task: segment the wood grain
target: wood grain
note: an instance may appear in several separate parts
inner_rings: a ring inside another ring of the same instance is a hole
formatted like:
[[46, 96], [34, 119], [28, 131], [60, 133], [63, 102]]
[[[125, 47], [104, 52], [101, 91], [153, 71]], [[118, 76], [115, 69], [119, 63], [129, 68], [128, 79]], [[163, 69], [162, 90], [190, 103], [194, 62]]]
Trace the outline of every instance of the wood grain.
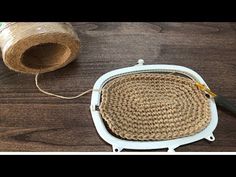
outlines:
[[[72, 23], [77, 31], [82, 43], [81, 53], [76, 61], [64, 68], [54, 72], [45, 74], [40, 76], [40, 84], [44, 89], [60, 94], [71, 96], [91, 88], [95, 82], [102, 74], [115, 69], [133, 65], [136, 63], [138, 58], [143, 58], [146, 64], [173, 64], [185, 66], [191, 68], [200, 74], [208, 84], [212, 90], [226, 97], [236, 105], [236, 85], [235, 81], [236, 73], [236, 23], [123, 23]], [[34, 76], [16, 73], [10, 70], [0, 61], [0, 151], [70, 151], [83, 152], [112, 151], [111, 146], [102, 140], [97, 133], [95, 128], [89, 110], [90, 100], [90, 94], [75, 100], [63, 100], [56, 98], [47, 96], [39, 92], [34, 84]], [[214, 133], [216, 140], [210, 143], [204, 140], [185, 146], [179, 147], [176, 151], [236, 151], [236, 118], [224, 111], [218, 109], [219, 117], [219, 123]]]

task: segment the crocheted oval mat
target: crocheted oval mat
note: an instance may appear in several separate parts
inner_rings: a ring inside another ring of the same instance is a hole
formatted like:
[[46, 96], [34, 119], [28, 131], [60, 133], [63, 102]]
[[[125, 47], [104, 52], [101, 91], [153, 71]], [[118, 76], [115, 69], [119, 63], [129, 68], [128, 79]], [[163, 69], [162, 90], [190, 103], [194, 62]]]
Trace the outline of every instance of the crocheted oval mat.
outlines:
[[195, 82], [189, 78], [174, 74], [146, 73], [140, 73], [138, 74], [130, 74], [116, 78], [106, 83], [102, 90], [102, 96], [100, 108], [100, 113], [107, 124], [110, 130], [114, 134], [121, 138], [129, 140], [168, 140], [193, 135], [203, 130], [209, 123], [211, 118], [209, 101], [205, 94], [195, 86]]

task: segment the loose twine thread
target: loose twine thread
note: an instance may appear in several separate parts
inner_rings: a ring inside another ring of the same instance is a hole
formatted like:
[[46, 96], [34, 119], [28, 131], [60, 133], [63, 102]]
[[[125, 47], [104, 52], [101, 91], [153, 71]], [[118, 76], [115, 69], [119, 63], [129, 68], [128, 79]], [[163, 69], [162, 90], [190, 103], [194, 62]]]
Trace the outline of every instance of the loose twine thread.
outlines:
[[58, 98], [70, 100], [78, 98], [89, 93], [93, 91], [96, 91], [101, 92], [101, 90], [97, 89], [90, 89], [84, 92], [82, 92], [82, 93], [75, 96], [64, 96], [52, 93], [49, 92], [44, 90], [39, 86], [38, 81], [39, 74], [38, 72], [35, 76], [35, 84], [39, 91], [47, 95], [56, 97]]
[[[37, 73], [35, 76], [35, 84], [38, 89], [40, 92], [45, 94], [49, 96], [53, 96], [59, 98], [69, 100], [75, 99], [87, 94], [93, 91], [97, 91], [100, 92], [103, 90], [101, 89], [91, 89], [87, 90], [84, 92], [83, 92], [80, 94], [73, 96], [64, 96], [56, 94], [46, 91], [39, 86], [38, 82], [38, 78], [40, 74], [41, 73]], [[176, 74], [175, 73], [177, 72], [171, 72], [167, 74], [166, 75]]]

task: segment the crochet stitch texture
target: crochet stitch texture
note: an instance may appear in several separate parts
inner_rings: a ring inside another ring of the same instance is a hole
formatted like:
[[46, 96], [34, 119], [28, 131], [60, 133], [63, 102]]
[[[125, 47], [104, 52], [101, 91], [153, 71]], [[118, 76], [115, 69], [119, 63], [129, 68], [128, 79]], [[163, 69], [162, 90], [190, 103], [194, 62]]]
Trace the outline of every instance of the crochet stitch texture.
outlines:
[[118, 77], [106, 83], [102, 90], [101, 104], [99, 108], [102, 117], [106, 122], [111, 131], [116, 135], [122, 139], [143, 141], [152, 140], [166, 140], [184, 137], [196, 134], [206, 128], [209, 123], [211, 118], [209, 101], [205, 94], [195, 86], [195, 81], [189, 78], [174, 74], [152, 73], [139, 73], [137, 74], [130, 74]]

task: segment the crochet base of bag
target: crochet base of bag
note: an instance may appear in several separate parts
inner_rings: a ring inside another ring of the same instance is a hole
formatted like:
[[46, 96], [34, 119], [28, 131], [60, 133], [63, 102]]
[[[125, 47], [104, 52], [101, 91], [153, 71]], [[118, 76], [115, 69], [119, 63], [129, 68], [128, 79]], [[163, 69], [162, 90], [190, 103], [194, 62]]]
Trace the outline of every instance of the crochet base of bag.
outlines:
[[102, 97], [101, 104], [99, 109], [103, 119], [109, 128], [111, 133], [119, 138], [130, 140], [145, 141], [170, 140], [193, 135], [201, 131], [209, 125], [211, 118], [209, 101], [205, 94], [196, 87], [193, 80], [182, 76], [171, 74], [149, 73], [141, 73], [137, 74], [130, 74], [116, 78], [106, 83], [102, 90]]

